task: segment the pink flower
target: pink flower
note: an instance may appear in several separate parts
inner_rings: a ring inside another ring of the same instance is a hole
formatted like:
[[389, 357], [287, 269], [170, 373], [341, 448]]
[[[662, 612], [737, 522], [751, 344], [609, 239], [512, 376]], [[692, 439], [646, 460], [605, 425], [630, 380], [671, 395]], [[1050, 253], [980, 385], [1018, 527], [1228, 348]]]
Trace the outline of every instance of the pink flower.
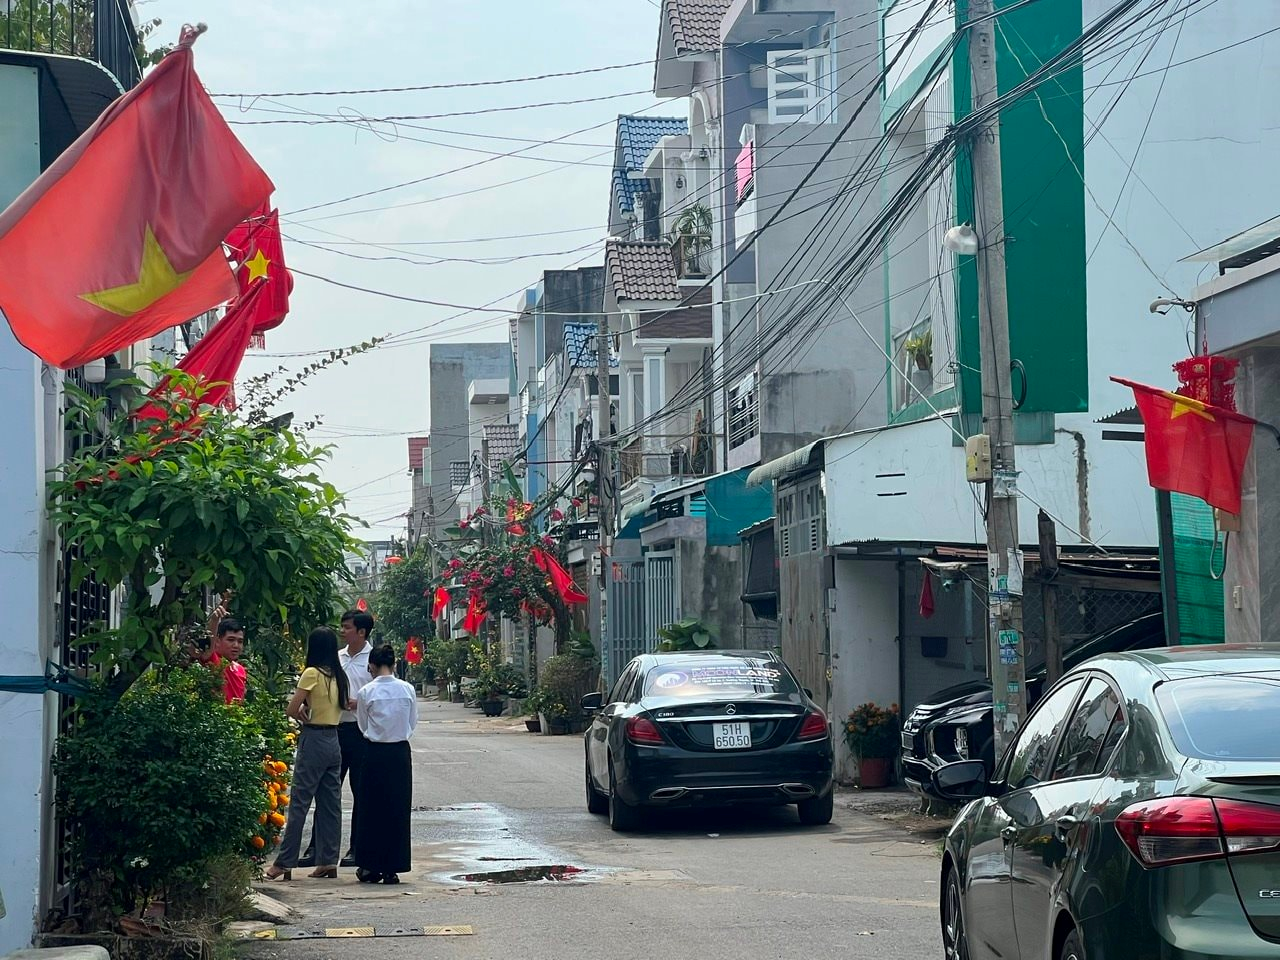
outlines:
[[576, 497], [571, 499], [571, 502], [573, 507], [577, 508], [583, 506], [583, 499]]
[[564, 519], [564, 513], [558, 509], [552, 509], [550, 513], [550, 517], [552, 521], [560, 521]]
[[461, 520], [459, 524], [459, 528], [463, 530], [469, 529], [470, 525], [469, 521], [465, 520]]
[[550, 536], [543, 536], [542, 541], [544, 545], [549, 547], [555, 545], [555, 540]]
[[503, 568], [503, 576], [509, 578], [514, 576], [515, 572], [514, 568], [509, 565]]
[[455, 558], [450, 560], [449, 565], [449, 569], [456, 570], [461, 568], [462, 564], [461, 559]]

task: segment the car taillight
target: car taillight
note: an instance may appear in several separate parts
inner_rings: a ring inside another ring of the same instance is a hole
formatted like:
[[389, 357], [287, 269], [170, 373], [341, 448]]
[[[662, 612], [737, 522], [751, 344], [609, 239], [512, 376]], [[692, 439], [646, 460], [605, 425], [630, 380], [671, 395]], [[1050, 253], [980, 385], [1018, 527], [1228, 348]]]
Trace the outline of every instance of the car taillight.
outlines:
[[820, 711], [807, 713], [797, 734], [797, 740], [805, 740], [818, 739], [826, 736], [828, 732], [827, 717]]
[[624, 729], [626, 738], [633, 743], [644, 745], [662, 745], [664, 741], [659, 729], [654, 722], [645, 717], [631, 717], [626, 720]]
[[1280, 847], [1280, 807], [1238, 801], [1200, 797], [1171, 797], [1146, 801], [1127, 807], [1117, 818], [1115, 827], [1135, 857], [1146, 866], [1161, 866], [1177, 863], [1218, 858], [1229, 854], [1239, 854], [1273, 850]]

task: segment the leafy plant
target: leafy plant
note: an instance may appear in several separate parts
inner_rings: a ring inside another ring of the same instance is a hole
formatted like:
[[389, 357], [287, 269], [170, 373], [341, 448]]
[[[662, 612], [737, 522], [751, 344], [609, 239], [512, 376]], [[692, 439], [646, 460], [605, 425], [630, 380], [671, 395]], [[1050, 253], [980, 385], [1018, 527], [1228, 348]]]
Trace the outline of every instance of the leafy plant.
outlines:
[[857, 707], [847, 717], [844, 726], [844, 738], [851, 751], [861, 759], [888, 758], [893, 757], [899, 748], [899, 732], [901, 728], [901, 719], [898, 704], [893, 704], [887, 709], [878, 706], [871, 701]]
[[54, 760], [59, 811], [74, 826], [70, 851], [87, 914], [81, 918], [83, 929], [101, 929], [150, 900], [204, 884], [211, 864], [227, 856], [242, 856], [268, 806], [260, 778], [266, 741], [262, 727], [248, 710], [223, 703], [217, 674], [201, 666], [150, 672], [117, 701], [99, 685], [96, 695], [82, 700], [75, 729], [59, 739]]
[[433, 670], [436, 676], [451, 684], [459, 682], [466, 673], [471, 662], [472, 653], [470, 640], [464, 637], [449, 639], [435, 638], [426, 645], [424, 660]]
[[570, 636], [570, 640], [567, 652], [571, 655], [586, 661], [593, 661], [597, 659], [598, 651], [591, 639], [589, 631], [573, 631]]
[[[65, 461], [50, 483], [50, 517], [66, 543], [79, 549], [72, 571], [73, 587], [90, 571], [105, 586], [129, 588], [119, 628], [94, 631], [80, 641], [98, 645], [93, 661], [114, 674], [111, 691], [119, 696], [151, 665], [172, 662], [180, 649], [175, 636], [183, 624], [204, 620], [203, 592], [235, 592], [234, 614], [267, 629], [302, 637], [316, 624], [330, 621], [338, 603], [337, 583], [347, 575], [344, 556], [352, 523], [338, 491], [318, 475], [328, 449], [312, 447], [287, 428], [250, 427], [226, 411], [200, 404], [206, 388], [181, 372], [156, 369], [159, 376], [169, 376], [171, 393], [147, 400], [162, 418], [138, 421], [127, 412], [108, 417], [104, 401], [67, 386], [67, 420], [73, 424], [104, 426], [104, 438]], [[147, 384], [131, 379], [126, 384], [139, 392]]]
[[549, 657], [542, 666], [539, 682], [535, 692], [535, 707], [550, 718], [570, 720], [581, 718], [580, 699], [597, 687], [599, 673], [596, 664], [569, 654], [562, 654]]
[[377, 613], [381, 641], [391, 642], [401, 648], [414, 636], [425, 642], [435, 635], [435, 625], [432, 618], [433, 594], [429, 547], [423, 545], [400, 563], [388, 567], [373, 605]]
[[669, 239], [673, 241], [679, 237], [711, 237], [713, 219], [710, 209], [702, 203], [694, 203], [683, 210], [676, 218], [668, 235]]
[[903, 351], [914, 360], [920, 369], [929, 369], [932, 365], [933, 356], [932, 345], [932, 330], [925, 330], [922, 334], [906, 339], [903, 344]]
[[665, 626], [657, 631], [662, 641], [657, 649], [665, 652], [684, 651], [715, 648], [716, 631], [713, 626], [696, 619], [687, 619]]
[[496, 700], [511, 697], [523, 698], [527, 692], [524, 674], [511, 663], [495, 663], [486, 661], [480, 668], [471, 688], [472, 692], [481, 700]]

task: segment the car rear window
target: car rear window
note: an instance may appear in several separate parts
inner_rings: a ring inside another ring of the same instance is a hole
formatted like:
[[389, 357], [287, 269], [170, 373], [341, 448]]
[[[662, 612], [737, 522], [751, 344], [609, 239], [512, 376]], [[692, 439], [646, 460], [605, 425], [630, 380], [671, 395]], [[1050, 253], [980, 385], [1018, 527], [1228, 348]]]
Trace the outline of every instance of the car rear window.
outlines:
[[1206, 759], [1249, 761], [1280, 761], [1280, 673], [1245, 675], [1226, 675], [1175, 680], [1162, 684], [1157, 690], [1157, 699], [1178, 749], [1186, 755]]
[[736, 696], [746, 693], [763, 694], [796, 692], [797, 688], [789, 673], [778, 663], [766, 661], [719, 659], [714, 662], [674, 663], [662, 664], [651, 669], [645, 679], [645, 696], [694, 697], [719, 695]]

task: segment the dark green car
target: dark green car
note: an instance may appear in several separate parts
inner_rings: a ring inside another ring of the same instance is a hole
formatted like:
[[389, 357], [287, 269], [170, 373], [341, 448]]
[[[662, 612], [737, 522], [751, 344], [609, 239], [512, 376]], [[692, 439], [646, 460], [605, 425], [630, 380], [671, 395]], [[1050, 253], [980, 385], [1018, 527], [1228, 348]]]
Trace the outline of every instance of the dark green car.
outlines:
[[946, 837], [940, 890], [943, 938], [948, 960], [1114, 960], [1118, 958], [1280, 958], [1280, 644], [1178, 648], [1105, 655], [1072, 670], [1044, 697], [1001, 758], [990, 781], [980, 760], [949, 764], [933, 773], [934, 786], [943, 796], [969, 800]]

